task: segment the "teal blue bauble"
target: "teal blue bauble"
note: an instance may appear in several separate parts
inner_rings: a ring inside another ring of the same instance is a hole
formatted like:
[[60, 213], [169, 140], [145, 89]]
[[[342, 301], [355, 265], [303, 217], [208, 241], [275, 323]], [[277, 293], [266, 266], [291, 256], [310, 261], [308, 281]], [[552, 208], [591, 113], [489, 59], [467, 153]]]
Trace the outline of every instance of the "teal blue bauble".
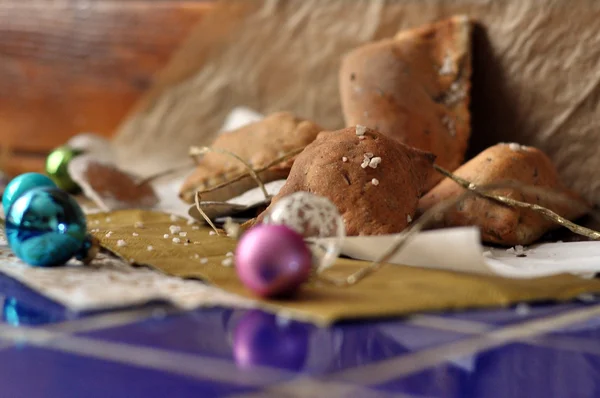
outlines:
[[35, 173], [26, 173], [18, 176], [11, 180], [6, 187], [2, 197], [2, 203], [5, 214], [6, 213], [14, 201], [20, 196], [31, 189], [41, 187], [57, 187], [53, 180], [43, 174]]
[[35, 188], [26, 192], [15, 200], [7, 211], [5, 222], [6, 234], [9, 245], [16, 256], [29, 265], [47, 267], [62, 265], [74, 256], [81, 257], [83, 251], [87, 250], [86, 219], [80, 207], [70, 195], [57, 188]]

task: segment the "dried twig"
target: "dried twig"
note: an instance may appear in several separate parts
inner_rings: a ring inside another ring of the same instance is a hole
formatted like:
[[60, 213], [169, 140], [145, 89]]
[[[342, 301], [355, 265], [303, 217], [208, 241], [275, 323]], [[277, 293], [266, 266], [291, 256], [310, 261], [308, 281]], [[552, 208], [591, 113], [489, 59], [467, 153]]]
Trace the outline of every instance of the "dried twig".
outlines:
[[220, 235], [219, 231], [210, 219], [205, 213], [202, 209], [200, 203], [200, 193], [196, 193], [195, 198], [195, 204], [198, 211], [205, 220], [211, 227], [216, 233], [218, 235]]
[[[261, 173], [271, 168], [276, 165], [286, 161], [297, 155], [305, 149], [302, 147], [289, 152], [271, 162], [265, 166], [261, 168], [253, 170], [257, 173]], [[202, 194], [208, 193], [220, 189], [249, 176], [250, 176], [250, 172], [246, 172], [215, 186], [205, 190], [199, 191]]]
[[190, 147], [190, 156], [195, 157], [212, 151], [213, 152], [224, 154], [232, 157], [242, 163], [247, 169], [250, 175], [256, 182], [260, 188], [265, 198], [265, 199], [269, 199], [269, 195], [262, 181], [256, 172], [249, 163], [236, 154], [227, 150], [216, 148], [208, 147], [204, 147]]
[[547, 219], [568, 229], [575, 233], [589, 238], [595, 240], [600, 239], [600, 232], [595, 231], [585, 227], [580, 226], [568, 220], [549, 209], [540, 205], [523, 202], [501, 195], [490, 192], [486, 189], [481, 189], [474, 184], [446, 170], [439, 166], [434, 164], [434, 168], [439, 172], [452, 180], [466, 189], [474, 191], [478, 195], [483, 197], [509, 206], [533, 210]]

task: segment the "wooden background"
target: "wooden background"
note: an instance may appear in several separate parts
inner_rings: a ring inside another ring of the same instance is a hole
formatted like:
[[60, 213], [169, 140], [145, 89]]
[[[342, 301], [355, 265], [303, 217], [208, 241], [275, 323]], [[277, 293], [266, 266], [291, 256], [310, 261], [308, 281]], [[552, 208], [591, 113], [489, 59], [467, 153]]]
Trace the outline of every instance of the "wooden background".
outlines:
[[0, 146], [1, 150], [0, 167], [9, 174], [43, 169], [44, 158], [51, 149], [66, 142], [72, 136], [81, 132], [93, 132], [109, 136], [133, 104], [152, 84], [153, 76], [167, 61], [174, 50], [211, 6], [210, 0], [0, 0]]

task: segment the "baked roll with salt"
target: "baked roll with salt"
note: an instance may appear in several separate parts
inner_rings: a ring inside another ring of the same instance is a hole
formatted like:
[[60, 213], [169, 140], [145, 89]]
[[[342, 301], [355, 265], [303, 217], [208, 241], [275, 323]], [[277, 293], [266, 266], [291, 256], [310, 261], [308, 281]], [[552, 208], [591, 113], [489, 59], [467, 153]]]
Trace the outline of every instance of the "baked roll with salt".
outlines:
[[[352, 51], [343, 58], [339, 75], [341, 99], [346, 125], [360, 124], [374, 129], [407, 145], [433, 153], [437, 156], [436, 163], [447, 169], [455, 171], [463, 162], [470, 134], [469, 98], [471, 70], [471, 22], [466, 16], [459, 16], [415, 29], [400, 32], [393, 38], [364, 45]], [[432, 174], [425, 189], [433, 187], [442, 177], [438, 174]]]
[[323, 132], [297, 157], [286, 182], [278, 195], [274, 197], [269, 208], [258, 217], [257, 222], [261, 222], [267, 213], [278, 200], [294, 192], [305, 191], [328, 198], [337, 206], [345, 224], [347, 235], [377, 235], [395, 233], [404, 230], [412, 221], [415, 216], [418, 201], [423, 192], [423, 187], [429, 176], [434, 171], [432, 166], [435, 156], [417, 149], [409, 147], [364, 126], [355, 126], [332, 132]]
[[[297, 117], [289, 112], [279, 112], [270, 115], [263, 119], [227, 133], [221, 134], [214, 142], [212, 147], [226, 150], [235, 154], [246, 161], [255, 169], [262, 169], [278, 158], [296, 149], [302, 148], [314, 140], [322, 129], [313, 122]], [[180, 190], [180, 197], [185, 201], [190, 203], [194, 201], [196, 192], [211, 189], [248, 172], [247, 168], [239, 160], [222, 153], [208, 152], [200, 161], [195, 170], [185, 181]], [[202, 195], [202, 200], [223, 201], [230, 199], [256, 187], [256, 182], [248, 176], [223, 187]], [[258, 174], [264, 183], [286, 178], [294, 159], [289, 159]]]
[[[548, 193], [540, 192], [523, 192], [516, 188], [502, 188], [492, 192], [517, 200], [546, 207], [563, 217], [570, 220], [576, 219], [586, 214], [590, 209], [589, 205], [575, 193], [570, 191], [560, 182], [557, 171], [548, 156], [538, 149], [513, 143], [502, 143], [486, 149], [453, 173], [480, 187], [488, 185], [515, 182], [528, 186], [548, 189]], [[441, 215], [435, 227], [477, 226], [481, 229], [482, 240], [487, 243], [510, 246], [532, 244], [547, 232], [560, 226], [531, 210], [510, 207], [482, 197], [473, 196], [464, 200]], [[448, 177], [422, 197], [419, 203], [419, 213], [421, 214], [442, 201], [456, 199], [466, 191]], [[565, 199], [557, 198], [556, 194], [563, 194]]]

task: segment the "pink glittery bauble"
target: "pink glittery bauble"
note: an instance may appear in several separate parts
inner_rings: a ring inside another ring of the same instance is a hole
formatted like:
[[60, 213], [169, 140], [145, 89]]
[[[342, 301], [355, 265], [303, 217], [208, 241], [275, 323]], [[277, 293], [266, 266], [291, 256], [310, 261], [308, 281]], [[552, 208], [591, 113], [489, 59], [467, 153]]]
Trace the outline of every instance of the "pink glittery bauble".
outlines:
[[251, 229], [245, 233], [236, 248], [235, 260], [237, 273], [244, 285], [256, 294], [263, 297], [269, 297], [290, 295], [303, 283], [308, 280], [311, 270], [312, 255], [302, 236], [287, 226], [279, 225], [266, 225], [262, 224]]

